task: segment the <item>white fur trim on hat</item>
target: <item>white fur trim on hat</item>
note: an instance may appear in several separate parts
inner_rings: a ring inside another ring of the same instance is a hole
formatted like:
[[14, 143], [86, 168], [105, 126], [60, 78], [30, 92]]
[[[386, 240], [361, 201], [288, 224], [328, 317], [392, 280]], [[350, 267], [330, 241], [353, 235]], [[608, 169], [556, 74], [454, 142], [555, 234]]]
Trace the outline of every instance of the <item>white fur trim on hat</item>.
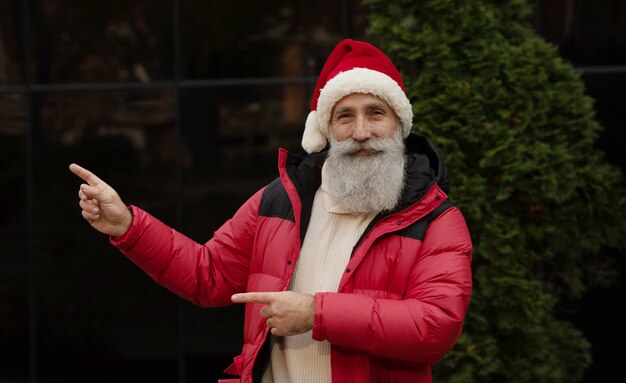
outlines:
[[302, 146], [307, 153], [314, 153], [318, 152], [322, 150], [326, 147], [327, 143], [327, 136], [322, 133], [316, 111], [311, 111], [306, 119], [305, 128], [302, 139]]
[[[354, 93], [366, 93], [374, 95], [382, 99], [389, 104], [399, 118], [403, 130], [404, 138], [409, 135], [412, 125], [413, 113], [411, 104], [405, 93], [395, 80], [381, 72], [365, 68], [355, 68], [338, 74], [327, 82], [323, 89], [321, 89], [317, 105], [317, 116], [320, 132], [324, 137], [328, 137], [331, 115], [334, 105], [345, 96]], [[305, 135], [309, 124], [310, 114], [306, 124]]]

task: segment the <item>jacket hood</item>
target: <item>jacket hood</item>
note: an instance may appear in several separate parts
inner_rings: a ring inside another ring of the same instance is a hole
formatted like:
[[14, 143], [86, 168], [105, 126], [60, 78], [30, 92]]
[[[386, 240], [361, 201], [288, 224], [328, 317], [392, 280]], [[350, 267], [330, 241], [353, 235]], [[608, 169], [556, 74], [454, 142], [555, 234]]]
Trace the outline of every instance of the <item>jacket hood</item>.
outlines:
[[416, 133], [412, 133], [405, 139], [406, 153], [407, 158], [406, 167], [406, 175], [405, 188], [401, 197], [401, 201], [394, 211], [398, 211], [418, 201], [430, 187], [435, 183], [447, 194], [449, 189], [449, 175], [441, 157], [434, 146], [431, 141], [424, 136]]

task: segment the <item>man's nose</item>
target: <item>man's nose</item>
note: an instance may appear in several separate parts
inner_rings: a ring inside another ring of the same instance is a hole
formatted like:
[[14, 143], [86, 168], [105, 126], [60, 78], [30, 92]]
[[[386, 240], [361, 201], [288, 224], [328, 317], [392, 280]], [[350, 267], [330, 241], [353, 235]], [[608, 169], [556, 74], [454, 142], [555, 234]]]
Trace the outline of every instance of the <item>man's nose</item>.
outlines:
[[353, 132], [352, 138], [358, 141], [364, 141], [368, 139], [372, 136], [371, 130], [368, 125], [366, 119], [358, 117], [355, 123], [355, 128]]

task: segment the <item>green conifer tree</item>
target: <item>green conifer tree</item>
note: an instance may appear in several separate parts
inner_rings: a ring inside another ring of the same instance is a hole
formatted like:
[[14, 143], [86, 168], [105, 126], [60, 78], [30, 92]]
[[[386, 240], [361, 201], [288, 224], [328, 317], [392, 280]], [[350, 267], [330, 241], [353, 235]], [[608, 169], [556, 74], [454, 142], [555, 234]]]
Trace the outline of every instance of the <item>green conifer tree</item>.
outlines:
[[364, 0], [370, 11], [370, 35], [394, 60], [402, 71], [415, 114], [414, 130], [430, 137], [442, 153], [451, 174], [451, 198], [462, 210], [468, 222], [474, 243], [474, 289], [464, 333], [455, 347], [434, 369], [435, 382], [579, 382], [591, 362], [589, 341], [570, 323], [557, 318], [563, 301], [577, 298], [588, 288], [611, 279], [611, 264], [605, 252], [607, 247], [626, 248], [625, 193], [623, 178], [618, 169], [604, 162], [603, 154], [594, 146], [601, 129], [594, 116], [592, 100], [584, 94], [584, 86], [577, 71], [559, 56], [556, 48], [538, 37], [528, 23], [532, 10], [528, 0]]

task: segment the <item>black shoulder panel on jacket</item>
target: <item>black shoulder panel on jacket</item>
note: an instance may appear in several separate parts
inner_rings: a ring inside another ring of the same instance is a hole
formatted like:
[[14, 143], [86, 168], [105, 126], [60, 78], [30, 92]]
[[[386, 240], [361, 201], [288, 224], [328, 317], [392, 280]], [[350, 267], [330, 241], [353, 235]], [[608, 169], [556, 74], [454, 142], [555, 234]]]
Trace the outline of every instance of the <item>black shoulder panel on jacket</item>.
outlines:
[[292, 205], [288, 195], [280, 179], [277, 178], [269, 184], [263, 192], [259, 208], [259, 216], [283, 218], [290, 221], [295, 222], [295, 219]]
[[406, 237], [418, 240], [423, 241], [426, 232], [427, 226], [441, 214], [453, 206], [450, 202], [446, 199], [436, 208], [431, 212], [422, 218], [411, 225], [395, 233], [395, 234]]

